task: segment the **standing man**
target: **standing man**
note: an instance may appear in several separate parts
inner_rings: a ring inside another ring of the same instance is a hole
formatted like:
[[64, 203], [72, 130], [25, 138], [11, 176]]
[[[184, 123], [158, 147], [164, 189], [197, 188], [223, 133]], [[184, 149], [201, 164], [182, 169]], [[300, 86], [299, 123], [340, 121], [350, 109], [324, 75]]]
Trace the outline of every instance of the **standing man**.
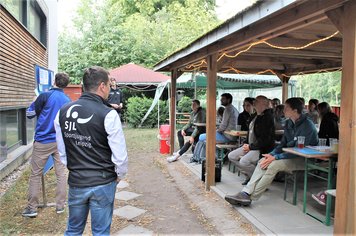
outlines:
[[[221, 105], [225, 107], [222, 120], [216, 132], [216, 142], [219, 143], [226, 143], [237, 140], [237, 137], [232, 136], [228, 134], [225, 134], [224, 131], [237, 130], [237, 124], [239, 113], [235, 107], [232, 104], [233, 96], [229, 93], [225, 93], [221, 95]], [[206, 134], [202, 134], [199, 138], [199, 141], [203, 141], [206, 140]]]
[[57, 73], [55, 77], [55, 82], [54, 87], [47, 92], [41, 93], [26, 111], [27, 117], [31, 119], [37, 117], [31, 162], [31, 173], [29, 182], [28, 197], [28, 204], [22, 214], [25, 217], [37, 217], [37, 207], [39, 203], [39, 197], [41, 185], [41, 177], [45, 165], [50, 155], [53, 154], [55, 171], [57, 180], [56, 195], [56, 211], [58, 214], [63, 213], [65, 203], [66, 195], [65, 166], [61, 163], [57, 149], [55, 128], [54, 130], [53, 122], [58, 111], [62, 106], [71, 100], [64, 94], [63, 89], [69, 84], [69, 76], [64, 73]]
[[92, 235], [109, 235], [112, 219], [115, 193], [117, 184], [125, 175], [127, 171], [128, 161], [125, 141], [120, 119], [116, 111], [110, 108], [105, 105], [110, 91], [110, 83], [107, 71], [100, 67], [94, 66], [85, 70], [83, 77], [83, 83], [84, 93], [77, 101], [65, 105], [58, 113], [55, 120], [55, 125], [58, 148], [61, 160], [67, 167], [69, 171], [68, 181], [69, 187], [68, 201], [69, 211], [69, 217], [66, 230], [65, 235], [81, 235], [85, 227], [89, 210], [91, 215]]
[[298, 98], [294, 97], [286, 100], [284, 109], [285, 115], [290, 120], [287, 120], [282, 139], [280, 144], [267, 154], [262, 154], [263, 158], [260, 159], [252, 175], [250, 180], [244, 188], [238, 194], [225, 196], [225, 200], [231, 204], [236, 205], [240, 204], [243, 205], [250, 205], [252, 200], [258, 200], [272, 182], [277, 173], [281, 171], [291, 172], [295, 170], [304, 170], [304, 158], [298, 156], [293, 154], [284, 152], [282, 149], [285, 147], [297, 147], [297, 136], [305, 136], [305, 146], [310, 145], [315, 146], [318, 142], [317, 132], [315, 126], [309, 118], [303, 113], [304, 103]]
[[120, 115], [121, 112], [123, 107], [123, 99], [124, 99], [122, 91], [117, 87], [115, 78], [110, 78], [111, 86], [110, 93], [108, 98], [108, 102], [117, 112]]

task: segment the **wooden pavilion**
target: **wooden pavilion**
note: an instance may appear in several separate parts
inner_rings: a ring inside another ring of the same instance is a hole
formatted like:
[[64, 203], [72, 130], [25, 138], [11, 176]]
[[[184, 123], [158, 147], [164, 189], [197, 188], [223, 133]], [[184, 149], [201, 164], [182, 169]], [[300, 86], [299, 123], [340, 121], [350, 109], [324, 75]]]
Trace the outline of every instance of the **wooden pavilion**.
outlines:
[[[206, 71], [208, 78], [207, 101], [207, 124], [215, 124], [216, 96], [216, 87], [217, 73], [240, 73], [275, 74], [280, 78], [283, 84], [283, 100], [288, 99], [288, 82], [290, 77], [294, 75], [329, 71], [342, 70], [341, 92], [340, 137], [338, 165], [336, 208], [334, 228], [334, 234], [356, 234], [355, 206], [356, 198], [355, 191], [356, 123], [356, 0], [275, 0], [271, 1], [257, 1], [254, 5], [225, 22], [196, 40], [183, 49], [177, 51], [161, 61], [155, 67], [155, 71], [170, 71], [172, 79], [171, 94], [175, 94], [176, 88], [176, 79], [185, 71]], [[214, 180], [215, 162], [215, 125], [207, 125], [207, 174], [206, 189], [215, 184]], [[175, 111], [175, 96], [171, 96], [171, 153], [174, 149]]]

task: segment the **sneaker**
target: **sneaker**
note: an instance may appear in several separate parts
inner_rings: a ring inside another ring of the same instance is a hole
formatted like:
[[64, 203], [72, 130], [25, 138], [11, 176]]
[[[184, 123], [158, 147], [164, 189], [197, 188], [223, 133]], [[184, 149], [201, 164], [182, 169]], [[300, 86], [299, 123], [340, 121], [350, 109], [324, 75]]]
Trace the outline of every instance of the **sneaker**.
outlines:
[[247, 185], [250, 180], [250, 178], [248, 177], [246, 177], [245, 181], [240, 184], [245, 185]]
[[58, 214], [62, 214], [64, 212], [64, 208], [56, 208], [56, 213]]
[[226, 195], [225, 198], [226, 201], [233, 205], [240, 205], [247, 206], [251, 204], [251, 200], [249, 195], [247, 193], [243, 192], [239, 192], [238, 194], [234, 195]]
[[172, 162], [177, 161], [179, 156], [175, 155], [172, 156], [167, 158], [167, 162], [171, 163]]
[[33, 210], [28, 207], [27, 206], [23, 212], [22, 211], [22, 216], [25, 217], [35, 218], [37, 215], [37, 211], [35, 210]]
[[312, 198], [320, 204], [324, 206], [325, 206], [326, 199], [326, 195], [324, 191], [322, 191], [317, 194], [312, 194]]

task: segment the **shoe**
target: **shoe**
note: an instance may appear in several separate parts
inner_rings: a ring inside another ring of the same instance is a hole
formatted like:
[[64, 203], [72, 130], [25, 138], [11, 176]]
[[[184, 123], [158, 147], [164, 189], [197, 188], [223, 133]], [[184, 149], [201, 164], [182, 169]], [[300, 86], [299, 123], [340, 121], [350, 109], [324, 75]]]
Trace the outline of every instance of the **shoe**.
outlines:
[[35, 210], [33, 210], [28, 207], [27, 206], [23, 212], [22, 211], [22, 216], [25, 217], [35, 218], [37, 215], [37, 211]]
[[225, 198], [226, 201], [233, 205], [240, 205], [247, 206], [251, 204], [251, 200], [249, 195], [247, 193], [243, 192], [239, 192], [238, 194], [234, 195], [226, 195]]
[[323, 191], [319, 192], [319, 193], [315, 195], [316, 194], [312, 194], [312, 198], [320, 204], [324, 206], [325, 206], [326, 199], [326, 195], [324, 191]]
[[175, 155], [172, 156], [167, 158], [167, 162], [170, 163], [176, 161], [177, 161], [179, 156]]
[[62, 214], [64, 211], [64, 207], [62, 208], [56, 208], [56, 213], [58, 214]]
[[247, 185], [250, 180], [251, 179], [247, 177], [244, 182], [240, 183], [243, 185]]

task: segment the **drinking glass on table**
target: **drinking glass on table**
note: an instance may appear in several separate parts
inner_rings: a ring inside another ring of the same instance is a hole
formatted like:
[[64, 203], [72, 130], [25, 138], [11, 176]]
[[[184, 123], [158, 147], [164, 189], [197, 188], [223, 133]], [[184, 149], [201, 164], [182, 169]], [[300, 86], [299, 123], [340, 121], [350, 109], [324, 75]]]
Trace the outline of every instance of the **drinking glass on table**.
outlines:
[[332, 152], [336, 152], [337, 154], [338, 150], [338, 139], [333, 138], [329, 138], [330, 149]]
[[297, 138], [297, 142], [298, 148], [304, 148], [305, 137], [303, 136], [298, 136]]
[[319, 142], [318, 145], [320, 149], [321, 150], [325, 150], [326, 149], [326, 145], [327, 139], [323, 138], [319, 138]]
[[237, 125], [237, 131], [241, 131], [241, 125]]

